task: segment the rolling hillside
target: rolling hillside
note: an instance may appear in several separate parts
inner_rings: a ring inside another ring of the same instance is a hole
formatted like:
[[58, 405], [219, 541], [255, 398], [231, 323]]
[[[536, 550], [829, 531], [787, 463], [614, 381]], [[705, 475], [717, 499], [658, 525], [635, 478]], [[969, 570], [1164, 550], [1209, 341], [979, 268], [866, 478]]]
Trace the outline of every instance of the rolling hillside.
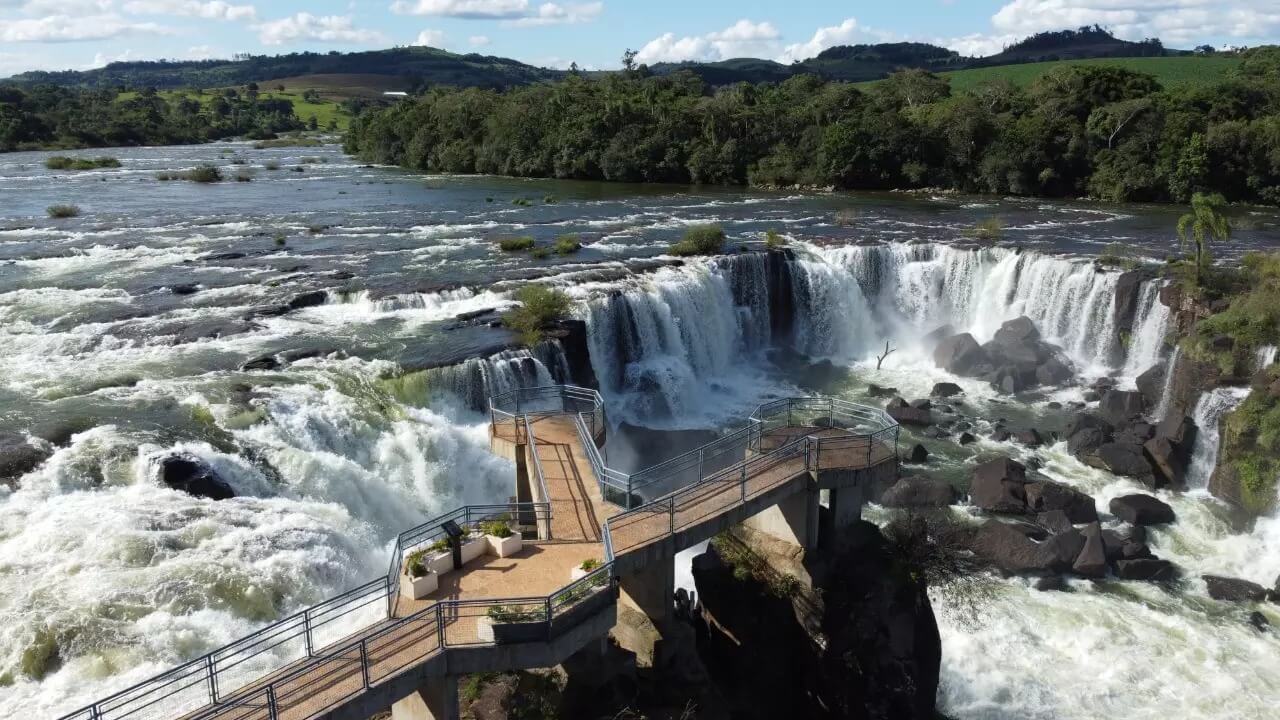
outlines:
[[[1225, 75], [1239, 67], [1241, 60], [1235, 57], [1201, 56], [1171, 57], [1107, 58], [1028, 63], [968, 69], [939, 73], [948, 78], [953, 92], [964, 91], [995, 79], [1006, 79], [1019, 86], [1025, 86], [1052, 69], [1064, 65], [1094, 65], [1119, 67], [1153, 75], [1162, 86], [1168, 89], [1209, 85], [1221, 81]], [[874, 86], [878, 80], [858, 84], [864, 87]]]

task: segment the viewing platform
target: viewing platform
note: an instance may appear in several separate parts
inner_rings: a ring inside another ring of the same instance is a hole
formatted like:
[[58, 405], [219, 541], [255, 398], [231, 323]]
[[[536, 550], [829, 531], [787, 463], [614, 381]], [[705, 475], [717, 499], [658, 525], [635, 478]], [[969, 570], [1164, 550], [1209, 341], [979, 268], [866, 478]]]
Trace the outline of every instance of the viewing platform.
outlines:
[[674, 590], [674, 556], [740, 522], [810, 550], [817, 546], [822, 498], [835, 528], [858, 520], [866, 486], [891, 483], [897, 473], [897, 425], [882, 411], [828, 398], [783, 399], [760, 406], [744, 426], [694, 450], [633, 474], [609, 468], [602, 453], [607, 427], [602, 400], [597, 392], [568, 385], [517, 390], [491, 399], [492, 451], [516, 463], [515, 489], [510, 503], [459, 508], [399, 534], [385, 575], [67, 716], [63, 720], [187, 719], [192, 720], [362, 720], [391, 708], [394, 720], [457, 718], [457, 677], [462, 674], [553, 666], [605, 639], [615, 623], [619, 598], [662, 624], [671, 614]]

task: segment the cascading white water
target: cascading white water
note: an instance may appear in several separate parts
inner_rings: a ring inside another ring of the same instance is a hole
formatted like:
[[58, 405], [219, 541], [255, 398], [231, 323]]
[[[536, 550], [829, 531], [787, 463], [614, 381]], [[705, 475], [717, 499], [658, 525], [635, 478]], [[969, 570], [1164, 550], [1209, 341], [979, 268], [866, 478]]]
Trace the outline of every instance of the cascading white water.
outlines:
[[1176, 344], [1166, 364], [1163, 383], [1159, 400], [1156, 408], [1150, 417], [1157, 422], [1164, 419], [1169, 410], [1171, 399], [1171, 389], [1174, 378], [1175, 371], [1181, 355], [1181, 346]]
[[1262, 345], [1255, 351], [1254, 360], [1254, 370], [1260, 370], [1266, 368], [1275, 362], [1277, 355], [1277, 346], [1273, 345]]
[[1216, 388], [1201, 395], [1196, 405], [1192, 416], [1197, 428], [1197, 432], [1187, 477], [1187, 487], [1194, 489], [1207, 487], [1211, 475], [1216, 465], [1219, 449], [1220, 432], [1219, 423], [1222, 417], [1236, 408], [1247, 396], [1250, 390], [1241, 388]]
[[904, 346], [945, 323], [973, 334], [980, 342], [990, 339], [1003, 322], [1024, 315], [1033, 320], [1045, 338], [1060, 345], [1083, 370], [1101, 373], [1113, 369], [1117, 354], [1113, 308], [1118, 274], [1096, 271], [1091, 263], [1001, 248], [966, 249], [932, 244], [890, 244], [809, 249], [827, 262], [844, 268], [855, 277], [871, 304], [880, 328]]
[[1120, 374], [1129, 377], [1135, 377], [1158, 363], [1164, 346], [1171, 314], [1169, 308], [1159, 301], [1159, 293], [1162, 283], [1157, 281], [1146, 281], [1142, 286], [1133, 324], [1133, 331], [1130, 337], [1124, 366]]
[[422, 387], [417, 387], [411, 380], [401, 384], [400, 399], [411, 402], [424, 402], [427, 397], [413, 397], [415, 389], [421, 391], [418, 395], [434, 395], [447, 394], [461, 401], [465, 408], [478, 411], [485, 411], [490, 397], [524, 387], [536, 387], [571, 382], [571, 374], [561, 345], [556, 340], [542, 343], [532, 351], [525, 349], [507, 350], [485, 358], [471, 358], [459, 364], [430, 369], [422, 372]]

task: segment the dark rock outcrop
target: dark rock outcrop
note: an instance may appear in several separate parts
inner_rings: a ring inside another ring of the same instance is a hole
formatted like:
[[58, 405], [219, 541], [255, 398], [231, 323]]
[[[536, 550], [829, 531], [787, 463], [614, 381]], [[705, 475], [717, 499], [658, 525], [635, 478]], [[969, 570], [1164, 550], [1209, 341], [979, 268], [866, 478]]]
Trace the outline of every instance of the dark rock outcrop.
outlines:
[[1160, 402], [1167, 370], [1167, 366], [1163, 363], [1159, 363], [1140, 374], [1136, 379], [1137, 390], [1142, 396], [1147, 407], [1157, 407]]
[[881, 496], [880, 503], [886, 507], [911, 508], [942, 507], [953, 504], [957, 501], [957, 493], [954, 487], [947, 481], [919, 476], [908, 476], [900, 479], [886, 490]]
[[1176, 568], [1169, 561], [1152, 558], [1137, 558], [1116, 561], [1115, 572], [1117, 576], [1122, 579], [1156, 581], [1170, 581], [1175, 579], [1177, 575]]
[[1206, 582], [1208, 593], [1212, 599], [1236, 602], [1261, 602], [1267, 598], [1267, 590], [1262, 586], [1247, 580], [1213, 575], [1203, 575], [1202, 579]]
[[295, 310], [322, 305], [327, 302], [328, 294], [325, 290], [317, 290], [299, 294], [293, 297], [288, 303], [289, 310]]
[[1008, 458], [998, 458], [977, 466], [974, 471], [970, 489], [971, 502], [977, 507], [992, 512], [1021, 514], [1026, 512], [1026, 494], [1025, 487], [1027, 483], [1025, 467], [1019, 463]]
[[1110, 501], [1109, 508], [1112, 514], [1130, 524], [1141, 526], [1169, 523], [1175, 521], [1175, 514], [1171, 506], [1152, 496], [1141, 494], [1132, 494], [1114, 498]]
[[1005, 322], [988, 343], [980, 345], [968, 332], [941, 339], [934, 349], [934, 361], [937, 366], [957, 375], [982, 378], [1002, 392], [1013, 394], [1041, 385], [1058, 385], [1067, 383], [1074, 376], [1070, 364], [1059, 349], [1041, 340], [1039, 332], [1031, 319], [1024, 316]]
[[25, 437], [14, 433], [0, 432], [0, 483], [8, 483], [37, 468], [49, 456], [49, 452], [28, 442]]
[[935, 383], [930, 393], [932, 397], [940, 397], [944, 398], [962, 394], [963, 390], [958, 384], [948, 382]]
[[897, 422], [904, 425], [927, 426], [933, 424], [932, 413], [927, 409], [918, 408], [914, 407], [901, 398], [895, 398], [886, 405], [886, 412]]
[[1045, 480], [1026, 483], [1024, 487], [1027, 508], [1030, 512], [1041, 513], [1060, 511], [1074, 524], [1093, 522], [1097, 520], [1095, 501], [1092, 497], [1069, 486], [1051, 481]]
[[1072, 568], [1074, 572], [1085, 577], [1100, 578], [1105, 576], [1108, 567], [1106, 549], [1100, 525], [1094, 521], [1083, 532], [1084, 541], [1083, 546], [1072, 564]]
[[1098, 411], [1102, 418], [1116, 426], [1127, 425], [1134, 417], [1140, 417], [1147, 407], [1144, 397], [1141, 393], [1134, 391], [1124, 391], [1111, 389], [1105, 392], [1099, 402]]
[[230, 499], [236, 495], [230, 485], [216, 474], [214, 470], [197, 457], [184, 453], [164, 456], [158, 463], [157, 478], [168, 487], [185, 492], [193, 496], [216, 500]]
[[977, 341], [968, 333], [962, 333], [941, 339], [938, 343], [933, 352], [934, 361], [937, 366], [949, 372], [964, 376], [989, 363], [989, 359]]
[[921, 464], [927, 462], [929, 457], [929, 452], [921, 443], [914, 444], [905, 459], [908, 462], [915, 464]]

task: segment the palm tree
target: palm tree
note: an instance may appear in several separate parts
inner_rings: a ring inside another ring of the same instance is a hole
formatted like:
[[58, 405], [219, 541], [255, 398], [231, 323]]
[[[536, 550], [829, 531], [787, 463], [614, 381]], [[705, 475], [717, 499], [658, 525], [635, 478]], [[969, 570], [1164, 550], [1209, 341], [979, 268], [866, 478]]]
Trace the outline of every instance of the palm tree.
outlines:
[[1208, 240], [1223, 241], [1229, 239], [1232, 229], [1230, 222], [1220, 211], [1226, 204], [1224, 197], [1219, 193], [1207, 194], [1196, 192], [1191, 199], [1191, 212], [1181, 216], [1177, 225], [1177, 233], [1184, 247], [1194, 244], [1195, 252], [1195, 279], [1198, 286], [1201, 282], [1203, 265], [1208, 256], [1207, 246]]

